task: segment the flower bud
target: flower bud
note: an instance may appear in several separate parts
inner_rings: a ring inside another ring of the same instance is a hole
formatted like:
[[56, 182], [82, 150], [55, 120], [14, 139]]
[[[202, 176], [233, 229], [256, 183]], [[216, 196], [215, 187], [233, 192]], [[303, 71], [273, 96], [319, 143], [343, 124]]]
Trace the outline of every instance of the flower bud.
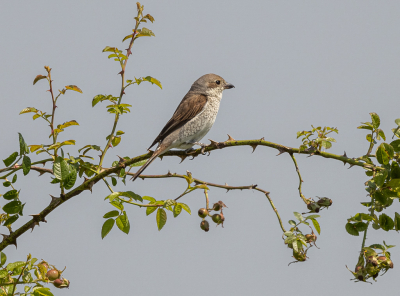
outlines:
[[313, 202], [308, 204], [307, 203], [307, 208], [309, 209], [311, 213], [318, 213], [320, 209], [320, 206], [317, 204]]
[[312, 234], [306, 234], [306, 236], [305, 234], [306, 240], [308, 243], [315, 242], [317, 238], [317, 237], [314, 233]]
[[332, 200], [326, 197], [322, 197], [324, 198], [319, 199], [317, 202], [318, 205], [328, 207], [332, 205]]

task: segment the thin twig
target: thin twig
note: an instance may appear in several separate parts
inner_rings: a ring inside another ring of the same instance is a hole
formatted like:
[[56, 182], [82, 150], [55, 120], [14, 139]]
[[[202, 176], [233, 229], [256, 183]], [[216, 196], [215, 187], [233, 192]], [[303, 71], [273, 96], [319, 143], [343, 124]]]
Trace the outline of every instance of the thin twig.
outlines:
[[[283, 232], [286, 232], [279, 214], [272, 200], [269, 195], [270, 193], [267, 191], [257, 187], [257, 185], [238, 186], [234, 186], [224, 185], [207, 182], [204, 181], [196, 178], [193, 178], [194, 182], [198, 184], [204, 184], [211, 187], [222, 188], [228, 190], [226, 191], [233, 190], [246, 190], [253, 189], [257, 191], [262, 192], [267, 198], [278, 219], [281, 228]], [[174, 174], [168, 173], [169, 174], [159, 175], [140, 175], [139, 177], [143, 179], [165, 178], [169, 178], [171, 177], [176, 178], [180, 178], [185, 179], [184, 175], [180, 175], [175, 173]], [[133, 173], [129, 173], [129, 175], [133, 175]], [[183, 195], [186, 194], [185, 192]]]
[[301, 174], [296, 160], [293, 154], [294, 153], [289, 153], [294, 163], [296, 170], [297, 173], [299, 178], [299, 185], [298, 189], [300, 197], [301, 197], [306, 204], [310, 203], [309, 202], [309, 200], [305, 198], [305, 197], [302, 193], [301, 187], [302, 189], [302, 183], [304, 182], [301, 176]]

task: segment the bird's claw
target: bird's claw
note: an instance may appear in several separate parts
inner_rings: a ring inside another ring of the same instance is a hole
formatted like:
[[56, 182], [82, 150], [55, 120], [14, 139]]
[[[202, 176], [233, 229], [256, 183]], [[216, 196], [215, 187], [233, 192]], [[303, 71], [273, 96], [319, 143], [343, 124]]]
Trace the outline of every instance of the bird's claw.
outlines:
[[201, 151], [200, 151], [202, 155], [206, 155], [205, 149], [206, 147], [206, 145], [202, 145], [201, 147]]

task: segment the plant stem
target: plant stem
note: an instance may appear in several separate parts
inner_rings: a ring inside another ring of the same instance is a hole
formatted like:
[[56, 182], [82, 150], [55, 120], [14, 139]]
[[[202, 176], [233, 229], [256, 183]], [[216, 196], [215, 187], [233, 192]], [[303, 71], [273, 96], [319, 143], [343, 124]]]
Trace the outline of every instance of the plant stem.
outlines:
[[[121, 102], [122, 98], [125, 93], [124, 91], [125, 87], [124, 88], [125, 78], [125, 71], [128, 60], [131, 53], [131, 48], [132, 48], [139, 24], [138, 20], [137, 22], [136, 20], [136, 24], [128, 49], [126, 49], [127, 53], [127, 57], [124, 62], [121, 66], [122, 69], [120, 73], [121, 75], [121, 89], [119, 98], [118, 102], [118, 106]], [[101, 155], [99, 165], [97, 171], [98, 174], [101, 170], [104, 159], [104, 158], [110, 146], [113, 139], [114, 135], [118, 122], [119, 118], [119, 114], [117, 113], [116, 113], [112, 130], [109, 136], [108, 142], [107, 143]]]
[[301, 186], [302, 188], [302, 182], [305, 182], [302, 179], [297, 162], [293, 154], [294, 153], [289, 153], [294, 163], [296, 170], [297, 173], [299, 178], [299, 184], [298, 189], [300, 197], [301, 197], [306, 204], [308, 204], [310, 201], [307, 199], [305, 197], [302, 193]]

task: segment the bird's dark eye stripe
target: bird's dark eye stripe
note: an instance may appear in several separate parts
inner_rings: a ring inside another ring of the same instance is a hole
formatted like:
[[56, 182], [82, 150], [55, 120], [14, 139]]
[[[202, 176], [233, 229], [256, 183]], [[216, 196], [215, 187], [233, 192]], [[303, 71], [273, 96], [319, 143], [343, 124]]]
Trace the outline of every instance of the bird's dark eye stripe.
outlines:
[[216, 84], [219, 85], [220, 84], [220, 80], [216, 80]]

